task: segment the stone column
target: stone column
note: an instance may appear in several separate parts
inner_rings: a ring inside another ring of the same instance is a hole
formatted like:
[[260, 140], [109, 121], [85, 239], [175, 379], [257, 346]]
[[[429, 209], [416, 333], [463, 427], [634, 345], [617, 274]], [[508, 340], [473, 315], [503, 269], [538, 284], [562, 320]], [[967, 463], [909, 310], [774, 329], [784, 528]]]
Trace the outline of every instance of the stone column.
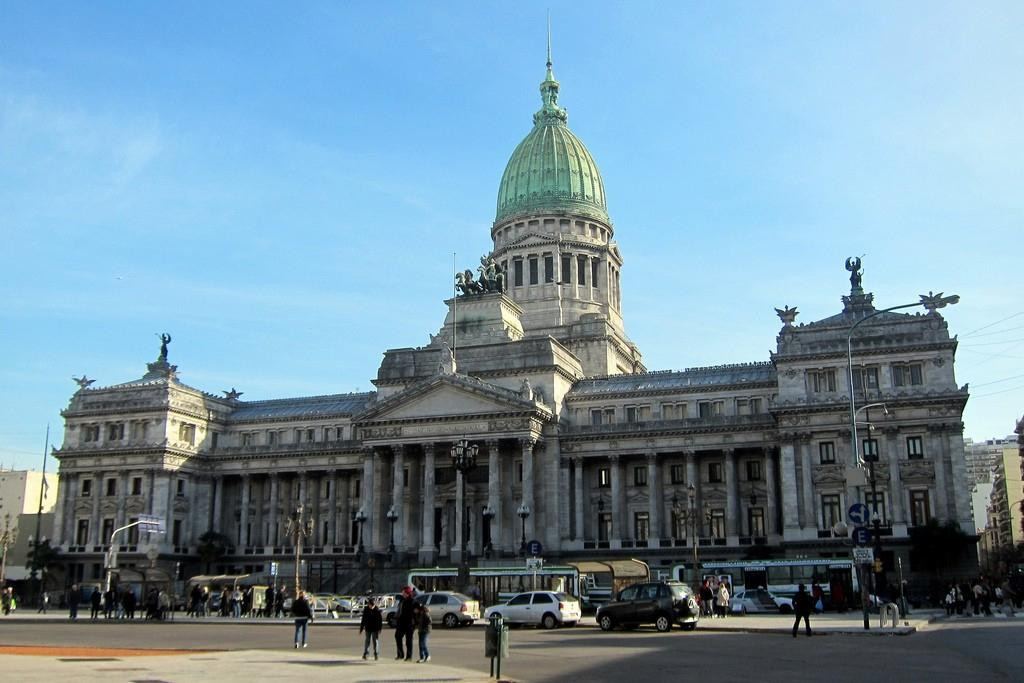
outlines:
[[391, 503], [398, 517], [394, 525], [394, 544], [400, 553], [404, 548], [405, 531], [404, 526], [404, 489], [405, 447], [401, 444], [392, 446], [393, 453], [392, 488]]
[[584, 504], [584, 460], [582, 456], [577, 456], [573, 459], [574, 471], [574, 501], [575, 533], [575, 540], [585, 539]]
[[649, 502], [649, 547], [655, 548], [660, 546], [659, 542], [662, 532], [661, 518], [663, 497], [662, 492], [661, 479], [657, 465], [657, 454], [650, 451], [647, 455], [647, 467]]
[[737, 510], [740, 502], [739, 497], [736, 454], [734, 449], [727, 448], [722, 450], [725, 456], [724, 462], [726, 491], [725, 522], [725, 531], [726, 537], [738, 536], [740, 532]]
[[328, 500], [328, 521], [327, 538], [324, 544], [332, 546], [338, 543], [337, 533], [338, 501], [338, 491], [339, 479], [337, 469], [331, 469], [329, 476], [329, 486], [330, 488]]
[[115, 519], [115, 528], [119, 528], [125, 525], [125, 502], [127, 485], [128, 485], [127, 473], [122, 472], [117, 475], [117, 489], [116, 493], [117, 499], [117, 509]]
[[[465, 525], [466, 488], [464, 475], [455, 470], [456, 488], [456, 493], [454, 502], [455, 508], [455, 527], [453, 536], [449, 540], [453, 541], [450, 550], [450, 556], [454, 562], [462, 562], [462, 550]], [[467, 553], [469, 547], [467, 538]]]
[[947, 427], [945, 437], [943, 441], [949, 461], [950, 468], [949, 472], [952, 484], [952, 499], [951, 504], [953, 511], [962, 528], [969, 529], [973, 519], [970, 485], [964, 453], [963, 432], [963, 423], [953, 423]]
[[70, 485], [70, 479], [66, 474], [59, 473], [55, 476], [57, 483], [57, 498], [54, 509], [53, 546], [56, 549], [60, 549], [64, 544], [64, 535], [66, 527], [66, 516], [67, 489]]
[[900, 471], [900, 464], [902, 457], [902, 449], [899, 439], [898, 428], [886, 428], [885, 433], [887, 444], [887, 458], [889, 470], [889, 520], [891, 524], [903, 524], [904, 518], [902, 499], [902, 485]]
[[248, 532], [250, 500], [251, 475], [247, 473], [241, 475], [241, 494], [240, 523], [237, 542], [240, 548], [244, 548], [250, 546], [250, 540]]
[[[151, 514], [159, 518], [165, 520], [166, 525], [170, 525], [174, 522], [170, 517], [169, 498], [172, 493], [171, 481], [171, 474], [169, 473], [162, 473], [158, 477], [154, 472], [154, 479]], [[166, 536], [152, 536], [150, 542], [155, 545], [169, 542]]]
[[938, 424], [928, 425], [928, 443], [926, 454], [933, 463], [935, 474], [935, 498], [936, 508], [933, 515], [940, 520], [955, 519], [955, 516], [950, 514], [944, 457], [943, 438], [944, 426]]
[[795, 472], [795, 451], [794, 442], [790, 437], [785, 439], [780, 446], [780, 497], [781, 501], [783, 526], [782, 533], [787, 536], [791, 535], [795, 538], [800, 527], [799, 518], [799, 508], [797, 496], [797, 486]]
[[802, 470], [802, 487], [804, 504], [802, 526], [806, 528], [817, 529], [817, 508], [815, 504], [812, 481], [812, 466], [809, 452], [810, 448], [808, 438], [802, 435], [799, 441], [799, 446]]
[[275, 471], [269, 474], [270, 482], [270, 501], [268, 514], [269, 526], [269, 534], [267, 540], [268, 545], [272, 546], [277, 546], [279, 541], [278, 529], [279, 497], [279, 474]]
[[766, 535], [772, 535], [778, 533], [777, 524], [776, 478], [775, 469], [775, 464], [772, 448], [764, 447], [763, 452], [766, 492], [766, 503], [765, 514], [766, 518], [765, 529]]
[[502, 484], [499, 442], [496, 438], [485, 441], [488, 452], [488, 505], [494, 513], [494, 517], [490, 520], [490, 541], [495, 554], [500, 554], [501, 544], [503, 511], [502, 502]]
[[102, 523], [100, 517], [100, 497], [103, 491], [104, 477], [104, 472], [98, 472], [94, 474], [92, 496], [92, 509], [90, 521], [91, 533], [91, 545], [106, 545], [110, 540], [101, 538], [102, 530]]
[[530, 510], [530, 515], [526, 521], [527, 542], [536, 537], [535, 526], [536, 517], [538, 513], [536, 509], [534, 492], [533, 449], [537, 442], [533, 439], [519, 439], [522, 451], [523, 473], [523, 502]]
[[[307, 507], [308, 502], [309, 482], [308, 474], [305, 470], [298, 473], [298, 478], [299, 494], [297, 504], [295, 505], [296, 509], [298, 506]], [[305, 517], [309, 517], [309, 510], [307, 509]]]
[[609, 455], [611, 484], [612, 532], [612, 538], [609, 540], [620, 542], [623, 538], [623, 525], [625, 513], [622, 496], [623, 494], [622, 475], [621, 471], [622, 463], [620, 455]]
[[374, 507], [374, 466], [375, 462], [374, 451], [371, 447], [364, 449], [363, 460], [362, 486], [361, 492], [362, 508], [367, 518], [362, 527], [362, 541], [367, 550], [375, 549], [373, 529], [377, 522]]
[[337, 533], [337, 526], [336, 529], [335, 544], [342, 546], [348, 546], [352, 545], [350, 538], [350, 525], [351, 513], [349, 499], [350, 476], [346, 472], [336, 479], [337, 487], [339, 485], [337, 503], [334, 507], [332, 512], [336, 526], [339, 515], [341, 519], [341, 524], [340, 533]]
[[435, 531], [434, 527], [435, 515], [435, 447], [433, 443], [425, 443], [423, 447], [424, 454], [423, 477], [422, 530], [420, 553], [420, 562], [426, 564], [433, 563], [435, 556]]
[[213, 483], [212, 487], [214, 504], [212, 515], [211, 530], [215, 532], [222, 532], [222, 517], [224, 490], [224, 479], [222, 475], [215, 475], [212, 479]]

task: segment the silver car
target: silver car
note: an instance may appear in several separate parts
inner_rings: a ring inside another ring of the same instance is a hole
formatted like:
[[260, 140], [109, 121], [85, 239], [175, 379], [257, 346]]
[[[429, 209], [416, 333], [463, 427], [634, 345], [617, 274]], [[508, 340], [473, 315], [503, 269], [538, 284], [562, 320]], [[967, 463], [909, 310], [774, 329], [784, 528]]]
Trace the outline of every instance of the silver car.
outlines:
[[[451, 628], [462, 625], [470, 625], [480, 618], [479, 602], [461, 593], [442, 591], [430, 593], [421, 593], [414, 598], [417, 603], [428, 605], [433, 623], [441, 623], [446, 627]], [[394, 628], [396, 624], [398, 606], [397, 602], [383, 611], [383, 616], [388, 626]]]

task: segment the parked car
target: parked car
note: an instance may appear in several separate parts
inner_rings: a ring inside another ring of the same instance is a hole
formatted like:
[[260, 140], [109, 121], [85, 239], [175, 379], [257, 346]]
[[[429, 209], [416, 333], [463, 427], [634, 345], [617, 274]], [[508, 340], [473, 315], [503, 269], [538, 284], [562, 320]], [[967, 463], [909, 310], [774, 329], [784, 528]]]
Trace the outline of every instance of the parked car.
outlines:
[[[444, 592], [422, 593], [413, 598], [419, 603], [427, 605], [431, 612], [432, 620], [445, 626], [451, 628], [461, 625], [470, 625], [480, 618], [479, 602], [461, 593], [442, 591]], [[396, 624], [398, 606], [397, 602], [383, 611], [383, 616], [388, 626], [394, 628]]]
[[638, 583], [624, 589], [611, 601], [599, 607], [596, 614], [596, 620], [602, 630], [609, 631], [619, 626], [630, 628], [643, 624], [653, 624], [659, 632], [669, 632], [674, 624], [678, 624], [685, 630], [695, 630], [699, 619], [699, 607], [691, 589], [680, 581]]
[[499, 615], [508, 623], [536, 625], [549, 629], [559, 626], [574, 626], [581, 617], [581, 606], [577, 599], [563, 592], [532, 591], [515, 595], [505, 603], [495, 605], [486, 609], [483, 616], [487, 619], [494, 615]]
[[763, 588], [738, 590], [730, 599], [730, 609], [733, 614], [762, 613], [774, 613], [791, 614], [793, 609], [791, 598], [778, 596]]

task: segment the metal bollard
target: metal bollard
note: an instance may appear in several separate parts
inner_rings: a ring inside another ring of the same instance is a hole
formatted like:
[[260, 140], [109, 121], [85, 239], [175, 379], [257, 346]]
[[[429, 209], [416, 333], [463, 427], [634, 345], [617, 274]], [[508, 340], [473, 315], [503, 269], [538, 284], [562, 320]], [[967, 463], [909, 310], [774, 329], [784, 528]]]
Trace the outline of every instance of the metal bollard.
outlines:
[[883, 605], [879, 610], [879, 628], [882, 629], [886, 628], [886, 618], [888, 617], [892, 622], [892, 628], [895, 629], [899, 624], [899, 606], [894, 602], [890, 602]]

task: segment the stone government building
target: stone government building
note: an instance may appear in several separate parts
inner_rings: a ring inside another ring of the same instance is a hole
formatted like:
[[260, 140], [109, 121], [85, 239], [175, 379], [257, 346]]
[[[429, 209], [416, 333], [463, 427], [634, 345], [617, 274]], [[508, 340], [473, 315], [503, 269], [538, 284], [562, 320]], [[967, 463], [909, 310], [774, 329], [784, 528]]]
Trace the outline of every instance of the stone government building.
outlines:
[[[232, 545], [214, 570], [264, 572], [277, 560], [287, 576], [293, 555], [285, 521], [303, 504], [314, 522], [305, 555], [321, 580], [365, 566], [368, 557], [383, 559], [392, 541], [388, 511], [393, 510], [393, 566], [455, 564], [464, 532], [472, 559], [511, 562], [524, 538], [543, 542], [546, 559], [639, 557], [657, 568], [689, 560], [693, 543], [700, 543], [702, 559], [741, 559], [757, 549], [762, 557], [847, 557], [850, 551], [832, 530], [852, 501], [870, 502], [869, 488], [851, 472], [846, 337], [853, 323], [876, 310], [855, 269], [841, 312], [816, 322], [795, 325], [796, 309], [784, 308], [776, 351], [765, 361], [672, 371], [646, 371], [639, 348], [627, 337], [621, 309], [620, 272], [623, 264], [598, 167], [585, 145], [570, 131], [549, 60], [533, 128], [512, 154], [500, 183], [487, 274], [503, 273], [504, 284], [449, 299], [447, 319], [425, 347], [388, 349], [374, 381], [377, 391], [247, 402], [234, 389], [220, 397], [183, 384], [167, 358], [167, 342], [141, 379], [99, 388], [84, 376], [66, 408], [54, 537], [71, 569], [68, 581], [100, 578], [104, 551], [112, 530], [146, 513], [167, 519], [166, 536], [128, 534], [120, 544], [120, 566], [144, 566], [148, 558], [167, 571], [180, 562], [183, 576], [202, 572], [198, 538], [209, 530], [227, 535]], [[875, 430], [862, 432], [866, 452], [878, 452], [878, 496], [886, 539], [885, 564], [894, 567], [894, 553], [908, 566], [908, 529], [934, 518], [973, 528], [964, 452], [962, 413], [969, 394], [954, 378], [955, 341], [938, 311], [919, 314], [884, 313], [859, 328], [853, 342], [857, 402], [885, 401], [888, 415], [871, 415]], [[480, 446], [476, 466], [466, 477], [464, 509], [448, 449], [461, 438]], [[692, 483], [701, 520], [697, 531], [682, 522], [672, 503], [686, 500]], [[516, 509], [528, 506], [525, 530]]]

